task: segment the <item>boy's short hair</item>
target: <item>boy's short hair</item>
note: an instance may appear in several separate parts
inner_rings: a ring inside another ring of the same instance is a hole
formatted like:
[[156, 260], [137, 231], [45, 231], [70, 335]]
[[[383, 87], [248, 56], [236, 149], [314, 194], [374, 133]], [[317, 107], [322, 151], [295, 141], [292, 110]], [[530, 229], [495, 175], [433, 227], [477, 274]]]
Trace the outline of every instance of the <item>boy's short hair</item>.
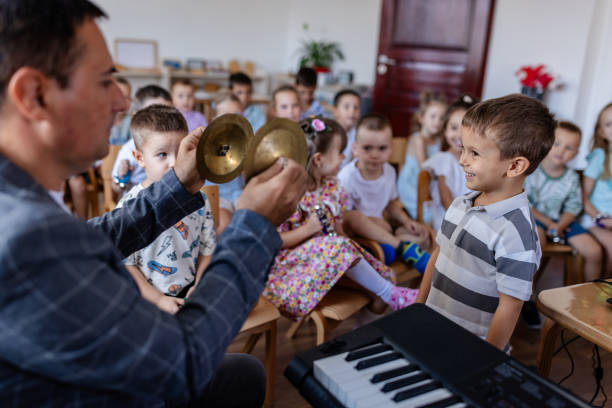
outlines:
[[554, 131], [556, 127], [556, 121], [546, 106], [541, 102], [533, 98], [519, 94], [512, 94], [503, 97], [487, 100], [475, 105], [466, 112], [461, 125], [470, 128], [478, 134], [484, 137], [491, 137], [496, 143], [500, 151], [501, 160], [521, 156], [525, 157], [531, 162], [526, 172], [527, 175], [535, 171], [542, 160], [549, 152], [554, 142]]
[[215, 111], [218, 106], [222, 103], [228, 101], [237, 102], [235, 103], [241, 104], [240, 100], [236, 95], [229, 91], [224, 91], [226, 92], [221, 92], [215, 99], [214, 101]]
[[139, 107], [144, 106], [145, 102], [150, 99], [161, 98], [171, 103], [172, 102], [172, 98], [169, 92], [165, 89], [159, 86], [155, 85], [148, 85], [138, 89], [135, 94], [135, 100]]
[[189, 86], [195, 89], [195, 85], [194, 84], [190, 79], [186, 78], [180, 78], [172, 82], [171, 89], [172, 91], [176, 85], [180, 85]]
[[337, 93], [336, 94], [334, 98], [334, 106], [336, 107], [338, 106], [340, 101], [344, 96], [349, 95], [357, 97], [361, 103], [361, 95], [357, 92], [355, 90], [349, 89], [344, 89], [342, 90], [341, 90]]
[[582, 137], [582, 132], [580, 128], [575, 124], [573, 122], [567, 121], [558, 121], [557, 124], [557, 128], [560, 128], [565, 130], [569, 132], [575, 133]]
[[300, 85], [308, 87], [317, 87], [317, 74], [315, 70], [311, 68], [307, 67], [301, 67], [296, 76], [295, 83], [296, 85]]
[[275, 89], [272, 94], [271, 101], [273, 107], [276, 103], [276, 97], [278, 93], [285, 92], [293, 92], [299, 100], [299, 96], [297, 91], [294, 86], [286, 84], [287, 85], [282, 85]]
[[136, 112], [131, 121], [130, 130], [133, 136], [136, 149], [141, 151], [146, 142], [146, 137], [153, 132], [181, 132], [188, 133], [188, 127], [184, 117], [178, 109], [170, 106], [155, 104]]
[[392, 129], [391, 123], [389, 119], [385, 116], [381, 114], [375, 113], [367, 113], [361, 117], [357, 123], [356, 128], [356, 139], [359, 134], [359, 129], [364, 128], [375, 131], [381, 131], [387, 128]]
[[231, 74], [229, 78], [229, 90], [233, 89], [234, 84], [245, 85], [252, 86], [252, 81], [250, 77], [246, 74], [242, 72], [236, 72], [238, 73]]

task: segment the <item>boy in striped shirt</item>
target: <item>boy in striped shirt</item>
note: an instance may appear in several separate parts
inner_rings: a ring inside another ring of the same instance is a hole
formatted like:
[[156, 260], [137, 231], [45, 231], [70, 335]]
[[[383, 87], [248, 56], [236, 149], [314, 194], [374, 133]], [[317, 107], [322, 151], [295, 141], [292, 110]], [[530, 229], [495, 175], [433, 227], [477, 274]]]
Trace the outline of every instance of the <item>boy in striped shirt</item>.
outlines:
[[502, 350], [507, 348], [523, 304], [531, 295], [533, 277], [539, 266], [541, 251], [536, 228], [523, 187], [526, 176], [534, 171], [550, 149], [554, 141], [555, 120], [545, 105], [532, 98], [516, 94], [482, 102], [469, 109], [462, 122], [462, 137], [463, 149], [460, 161], [466, 175], [466, 186], [475, 192], [456, 198], [449, 208], [436, 238], [439, 248], [435, 250], [425, 272], [417, 300], [424, 303]]

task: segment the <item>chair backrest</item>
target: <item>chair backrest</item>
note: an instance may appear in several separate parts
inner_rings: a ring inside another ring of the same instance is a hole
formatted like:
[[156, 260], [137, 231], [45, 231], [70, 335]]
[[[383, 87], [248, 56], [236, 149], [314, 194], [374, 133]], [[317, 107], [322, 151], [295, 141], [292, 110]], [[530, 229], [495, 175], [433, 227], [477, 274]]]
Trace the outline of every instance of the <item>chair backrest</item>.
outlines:
[[423, 211], [424, 203], [428, 201], [432, 200], [430, 188], [431, 178], [431, 174], [426, 170], [421, 170], [418, 175], [417, 192], [417, 221], [423, 223], [424, 221]]
[[215, 228], [217, 228], [219, 224], [219, 189], [218, 185], [208, 185], [202, 187], [200, 191], [205, 194], [210, 204], [211, 210], [213, 217]]
[[104, 213], [115, 209], [116, 203], [113, 198], [112, 183], [113, 183], [112, 176], [112, 171], [116, 158], [121, 147], [120, 145], [110, 145], [108, 154], [102, 161], [100, 169], [101, 179], [102, 177], [104, 200]]
[[393, 137], [392, 142], [392, 148], [391, 155], [389, 159], [389, 163], [393, 165], [398, 173], [398, 175], [404, 163], [408, 139], [407, 137]]

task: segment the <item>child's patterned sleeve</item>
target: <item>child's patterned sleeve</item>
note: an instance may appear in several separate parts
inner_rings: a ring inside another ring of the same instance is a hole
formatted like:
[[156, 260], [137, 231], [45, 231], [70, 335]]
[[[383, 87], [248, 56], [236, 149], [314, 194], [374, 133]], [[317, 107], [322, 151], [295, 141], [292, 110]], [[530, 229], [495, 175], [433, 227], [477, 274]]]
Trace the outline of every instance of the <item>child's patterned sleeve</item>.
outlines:
[[567, 212], [572, 214], [577, 215], [582, 211], [582, 198], [581, 187], [578, 175], [575, 173], [573, 173], [573, 177], [571, 179], [571, 185], [568, 196], [563, 206], [563, 212]]
[[202, 224], [199, 245], [199, 254], [203, 256], [207, 256], [212, 255], [216, 246], [216, 230], [214, 225], [214, 221], [210, 204], [208, 199], [206, 199], [203, 208], [199, 211], [203, 211], [202, 217]]

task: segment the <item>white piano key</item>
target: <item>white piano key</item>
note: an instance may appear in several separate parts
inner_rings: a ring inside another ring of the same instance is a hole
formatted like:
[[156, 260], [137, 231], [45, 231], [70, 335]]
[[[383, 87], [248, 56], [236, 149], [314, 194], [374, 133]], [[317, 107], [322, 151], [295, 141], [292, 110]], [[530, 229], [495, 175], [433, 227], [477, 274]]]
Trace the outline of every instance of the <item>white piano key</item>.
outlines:
[[428, 404], [444, 399], [453, 395], [447, 390], [443, 388], [439, 388], [420, 395], [396, 404], [395, 408], [410, 408]]
[[391, 407], [395, 408], [399, 404], [392, 400], [393, 396], [402, 391], [408, 390], [412, 388], [421, 386], [429, 383], [434, 380], [428, 379], [387, 393], [380, 391], [375, 395], [369, 396], [366, 398], [358, 398], [356, 393], [355, 401], [356, 399], [355, 408], [382, 407]]
[[459, 403], [452, 405], [447, 408], [466, 408], [467, 406], [467, 404], [465, 403]]
[[348, 393], [363, 387], [379, 391], [381, 383], [377, 384], [372, 384], [370, 381], [373, 375], [379, 372], [398, 368], [409, 364], [407, 360], [403, 359], [399, 359], [384, 364], [359, 371], [355, 370], [355, 375], [336, 379], [336, 384], [339, 390], [338, 395], [340, 402], [346, 403]]

